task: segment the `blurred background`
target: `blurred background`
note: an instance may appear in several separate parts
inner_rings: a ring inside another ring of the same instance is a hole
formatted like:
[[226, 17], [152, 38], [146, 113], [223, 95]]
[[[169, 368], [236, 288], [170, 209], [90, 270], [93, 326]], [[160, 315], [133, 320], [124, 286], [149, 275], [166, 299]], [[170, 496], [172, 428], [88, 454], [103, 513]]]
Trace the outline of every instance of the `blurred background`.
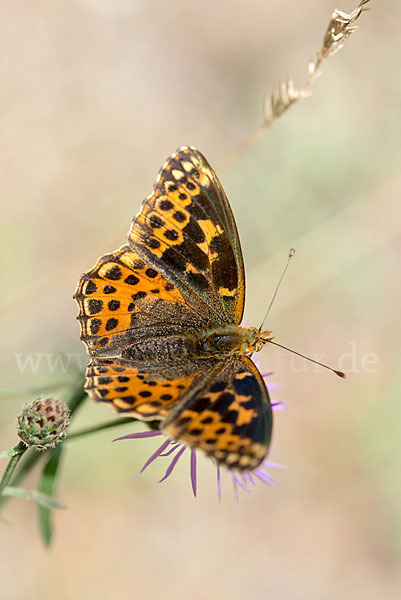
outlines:
[[[110, 430], [68, 445], [57, 495], [69, 508], [55, 515], [55, 537], [51, 550], [44, 551], [39, 537], [34, 506], [18, 500], [8, 503], [1, 522], [0, 576], [4, 598], [18, 600], [124, 597], [179, 599], [316, 599], [400, 597], [401, 591], [400, 291], [401, 211], [401, 45], [399, 40], [400, 2], [374, 2], [341, 52], [327, 61], [310, 97], [293, 108], [256, 144], [223, 168], [225, 157], [261, 124], [263, 98], [288, 74], [301, 86], [306, 78], [307, 64], [321, 44], [332, 9], [353, 10], [357, 0], [247, 0], [193, 1], [78, 0], [2, 3], [0, 26], [0, 80], [1, 313], [2, 342], [0, 424], [1, 450], [16, 444], [15, 414], [42, 391], [64, 395], [86, 361], [72, 297], [79, 277], [103, 254], [123, 244], [131, 221], [167, 156], [183, 143], [198, 146], [218, 172], [236, 216], [247, 270], [247, 323], [259, 326], [292, 245], [298, 251], [267, 322], [279, 342], [347, 371], [346, 381], [269, 346], [260, 355], [262, 370], [274, 370], [271, 380], [282, 385], [272, 396], [286, 403], [287, 410], [277, 414], [271, 457], [288, 468], [274, 472], [280, 487], [259, 486], [235, 505], [230, 478], [224, 479], [222, 504], [218, 505], [215, 470], [210, 461], [200, 459], [199, 498], [191, 497], [188, 457], [181, 460], [171, 480], [156, 486], [166, 464], [154, 464], [138, 481], [133, 477], [157, 446], [156, 440], [109, 443], [116, 434]], [[86, 402], [74, 427], [91, 426], [113, 417], [108, 409]], [[118, 429], [119, 435], [144, 428], [137, 425]], [[34, 489], [37, 471], [23, 486]]]

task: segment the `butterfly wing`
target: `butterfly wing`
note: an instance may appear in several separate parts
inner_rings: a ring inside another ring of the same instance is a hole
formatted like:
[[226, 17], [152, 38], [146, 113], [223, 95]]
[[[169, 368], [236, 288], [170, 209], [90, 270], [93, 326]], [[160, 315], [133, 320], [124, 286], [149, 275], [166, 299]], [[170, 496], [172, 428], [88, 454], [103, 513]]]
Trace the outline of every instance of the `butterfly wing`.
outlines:
[[243, 313], [245, 288], [244, 267], [238, 234], [233, 215], [224, 191], [212, 168], [200, 152], [190, 147], [182, 147], [168, 159], [162, 168], [156, 181], [153, 194], [145, 200], [140, 212], [133, 221], [128, 237], [130, 246], [155, 269], [161, 273], [178, 288], [189, 303], [207, 316], [210, 324], [240, 323]]
[[141, 371], [135, 368], [127, 361], [116, 359], [99, 358], [91, 361], [87, 367], [85, 388], [90, 396], [96, 401], [106, 403], [119, 413], [125, 413], [142, 420], [162, 420], [172, 408], [180, 401], [182, 397], [191, 387], [199, 376], [199, 372], [185, 376], [167, 379], [165, 374]]
[[161, 427], [170, 437], [182, 441], [194, 448], [200, 448], [219, 463], [231, 468], [250, 470], [256, 468], [266, 455], [270, 442], [272, 430], [272, 412], [268, 392], [262, 377], [258, 370], [248, 357], [242, 357], [225, 364], [214, 372], [202, 389], [189, 390], [180, 405], [170, 411]]
[[121, 352], [130, 342], [153, 335], [166, 335], [170, 332], [177, 332], [194, 328], [205, 327], [208, 318], [189, 305], [180, 290], [160, 273], [148, 265], [127, 245], [119, 250], [100, 258], [95, 267], [81, 277], [75, 296], [79, 306], [79, 319], [81, 327], [81, 338], [86, 345], [90, 354], [98, 356], [119, 356]]

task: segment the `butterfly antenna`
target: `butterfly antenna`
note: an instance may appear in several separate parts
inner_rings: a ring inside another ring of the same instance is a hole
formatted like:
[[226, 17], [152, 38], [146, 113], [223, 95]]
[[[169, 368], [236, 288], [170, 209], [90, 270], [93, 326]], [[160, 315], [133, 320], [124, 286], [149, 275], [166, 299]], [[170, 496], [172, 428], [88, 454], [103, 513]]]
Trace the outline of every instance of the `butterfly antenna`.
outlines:
[[[329, 370], [333, 372], [338, 376], [345, 379], [346, 378], [346, 374], [329, 366], [311, 358], [291, 349], [269, 339], [266, 339], [266, 341], [274, 345], [284, 349], [305, 359], [311, 362]], [[282, 273], [277, 285], [270, 303], [263, 320], [261, 326], [258, 328], [260, 333], [269, 313], [277, 294], [282, 281], [286, 273], [292, 258], [295, 254], [295, 249], [291, 247], [288, 257], [286, 265]]]
[[277, 295], [280, 286], [289, 266], [290, 262], [292, 258], [295, 254], [295, 249], [291, 248], [289, 252], [289, 253], [286, 265], [282, 273], [275, 290], [272, 298], [265, 315], [261, 324], [259, 328], [259, 332], [261, 331], [264, 324], [272, 306]]
[[305, 359], [311, 362], [321, 366], [329, 370], [330, 370], [340, 377], [345, 379], [346, 378], [346, 374], [329, 366], [311, 358], [291, 349], [280, 344], [269, 339], [268, 342], [274, 345], [284, 349]]

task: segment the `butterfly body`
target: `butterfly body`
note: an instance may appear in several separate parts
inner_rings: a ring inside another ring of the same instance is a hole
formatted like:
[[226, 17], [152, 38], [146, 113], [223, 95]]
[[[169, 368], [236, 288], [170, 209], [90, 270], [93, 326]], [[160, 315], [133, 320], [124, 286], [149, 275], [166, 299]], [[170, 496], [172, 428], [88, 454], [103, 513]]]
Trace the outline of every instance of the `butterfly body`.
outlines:
[[272, 332], [265, 332], [259, 333], [256, 328], [245, 328], [234, 325], [223, 325], [225, 326], [193, 330], [177, 334], [148, 337], [144, 340], [140, 340], [130, 345], [122, 351], [121, 357], [131, 360], [136, 363], [160, 363], [164, 365], [171, 363], [175, 364], [181, 361], [189, 361], [195, 365], [201, 364], [202, 360], [210, 361], [210, 359], [223, 360], [236, 355], [241, 356], [257, 351], [270, 339], [269, 334]]
[[261, 462], [267, 453], [272, 431], [272, 416], [268, 393], [262, 377], [248, 355], [259, 350], [270, 339], [270, 332], [241, 327], [245, 294], [245, 279], [241, 248], [233, 215], [224, 191], [213, 170], [202, 155], [194, 148], [182, 147], [168, 159], [157, 178], [153, 194], [146, 199], [128, 234], [128, 245], [99, 259], [95, 267], [81, 277], [75, 297], [80, 309], [81, 336], [92, 359], [87, 369], [86, 389], [95, 400], [109, 404], [116, 410], [142, 420], [159, 421], [160, 427], [171, 437], [201, 450], [221, 464], [242, 470], [251, 470]]

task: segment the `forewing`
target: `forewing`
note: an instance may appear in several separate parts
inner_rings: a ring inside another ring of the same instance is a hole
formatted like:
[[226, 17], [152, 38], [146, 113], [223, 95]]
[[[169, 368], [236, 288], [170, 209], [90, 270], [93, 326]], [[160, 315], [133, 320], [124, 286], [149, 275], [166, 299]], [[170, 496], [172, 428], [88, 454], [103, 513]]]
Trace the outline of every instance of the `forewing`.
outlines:
[[224, 191], [212, 168], [200, 152], [190, 147], [182, 147], [168, 159], [158, 175], [152, 195], [146, 199], [140, 212], [133, 221], [129, 234], [129, 243], [134, 250], [178, 287], [189, 303], [206, 314], [211, 324], [226, 322], [239, 324], [242, 318], [244, 303], [245, 283], [243, 262], [239, 239], [233, 215]]
[[173, 410], [167, 417], [162, 429], [170, 436], [185, 443], [194, 448], [200, 448], [219, 463], [231, 468], [251, 470], [258, 466], [266, 455], [270, 442], [272, 430], [272, 413], [267, 389], [261, 375], [251, 360], [245, 356], [227, 364], [219, 371], [214, 374], [203, 389], [192, 394], [190, 390], [182, 405]]
[[174, 379], [167, 379], [161, 374], [142, 372], [130, 365], [127, 361], [112, 359], [100, 359], [91, 360], [87, 368], [85, 389], [95, 401], [108, 404], [117, 412], [131, 415], [141, 420], [162, 420], [171, 409], [179, 403], [182, 397], [192, 385], [198, 374], [194, 373], [188, 376]]
[[95, 267], [81, 277], [75, 296], [79, 306], [79, 319], [81, 327], [81, 338], [86, 345], [90, 354], [98, 356], [117, 356], [130, 342], [153, 335], [165, 335], [203, 326], [207, 323], [205, 315], [198, 312], [187, 303], [179, 289], [155, 269], [146, 264], [128, 245], [113, 253], [100, 258]]

